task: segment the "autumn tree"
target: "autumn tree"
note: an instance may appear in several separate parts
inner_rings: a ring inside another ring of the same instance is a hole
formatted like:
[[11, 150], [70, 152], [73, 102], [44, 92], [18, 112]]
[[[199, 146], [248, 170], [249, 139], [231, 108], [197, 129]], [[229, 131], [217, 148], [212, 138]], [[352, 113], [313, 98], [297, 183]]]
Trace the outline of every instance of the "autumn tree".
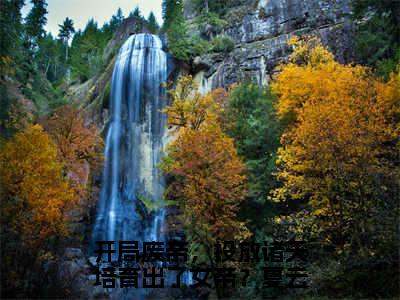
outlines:
[[81, 198], [85, 196], [87, 180], [90, 168], [95, 169], [101, 161], [101, 150], [103, 144], [95, 126], [85, 124], [84, 116], [82, 111], [70, 105], [65, 105], [55, 110], [51, 116], [43, 120], [44, 127], [56, 145], [58, 150], [58, 156], [64, 165], [64, 172], [71, 181], [74, 187], [79, 194]]
[[1, 147], [1, 161], [0, 181], [7, 200], [2, 203], [2, 209], [6, 214], [10, 213], [16, 219], [10, 225], [13, 230], [17, 230], [22, 233], [22, 240], [25, 245], [30, 246], [41, 244], [53, 235], [64, 236], [67, 232], [63, 215], [67, 208], [74, 203], [74, 197], [70, 190], [68, 181], [63, 178], [62, 173], [63, 166], [57, 159], [57, 149], [55, 145], [44, 131], [40, 125], [35, 125], [22, 132], [18, 133]]
[[[301, 213], [312, 221], [308, 230], [304, 229], [305, 220], [297, 232], [301, 234], [308, 232], [309, 238], [316, 239], [321, 243], [333, 246], [341, 257], [357, 257], [360, 264], [359, 268], [372, 268], [373, 261], [379, 260], [389, 271], [381, 278], [390, 278], [395, 268], [390, 262], [397, 247], [395, 225], [398, 213], [399, 189], [399, 130], [400, 94], [399, 75], [392, 75], [390, 80], [385, 83], [376, 80], [367, 68], [359, 66], [343, 65], [336, 62], [333, 56], [316, 38], [309, 37], [304, 39], [293, 39], [294, 52], [290, 57], [290, 62], [284, 66], [272, 86], [273, 91], [278, 95], [277, 112], [281, 118], [288, 117], [291, 121], [281, 139], [282, 146], [279, 150], [277, 162], [279, 167], [277, 176], [283, 186], [274, 191], [274, 200], [286, 203], [294, 201], [308, 205]], [[360, 284], [360, 279], [355, 276], [354, 284]], [[354, 267], [355, 275], [359, 271]]]
[[51, 257], [51, 253], [56, 249], [57, 241], [68, 235], [66, 214], [76, 201], [75, 195], [70, 188], [69, 183], [62, 175], [63, 165], [57, 160], [57, 147], [39, 125], [34, 125], [19, 133], [9, 140], [1, 145], [0, 154], [1, 215], [1, 238], [2, 250], [1, 254], [2, 266], [2, 274], [10, 274], [1, 280], [7, 290], [7, 295], [18, 295], [18, 291], [28, 291], [34, 277], [33, 265], [44, 257]]
[[1, 256], [1, 272], [9, 276], [2, 276], [2, 291], [11, 296], [29, 291], [34, 288], [37, 283], [43, 284], [40, 277], [45, 275], [43, 270], [38, 277], [37, 267], [43, 261], [51, 261], [62, 241], [69, 233], [68, 226], [69, 222], [68, 213], [76, 204], [77, 199], [68, 181], [63, 175], [63, 165], [59, 161], [56, 146], [40, 125], [34, 125], [18, 133], [12, 138], [1, 144], [0, 151], [0, 185], [1, 205], [0, 209], [1, 217], [1, 243], [2, 247]]
[[172, 178], [165, 197], [178, 201], [183, 214], [183, 219], [186, 230], [191, 241], [204, 245], [207, 258], [213, 263], [212, 245], [218, 240], [225, 240], [242, 239], [248, 237], [249, 233], [244, 223], [239, 221], [237, 216], [240, 204], [244, 200], [246, 193], [246, 184], [245, 167], [238, 156], [232, 139], [226, 136], [221, 129], [215, 111], [219, 108], [210, 95], [203, 96], [198, 93], [196, 84], [191, 77], [187, 76], [179, 79], [176, 89], [170, 91], [174, 101], [165, 111], [168, 115], [168, 125], [178, 127], [178, 135], [176, 139], [167, 149], [167, 155], [162, 164], [162, 170]]
[[168, 126], [174, 126], [177, 128], [189, 128], [196, 131], [200, 129], [200, 127], [208, 121], [215, 120], [221, 108], [219, 104], [215, 102], [211, 94], [203, 95], [198, 91], [198, 83], [190, 76], [184, 76], [179, 78], [176, 88], [168, 90], [168, 94], [173, 104], [162, 111], [167, 114], [167, 120]]

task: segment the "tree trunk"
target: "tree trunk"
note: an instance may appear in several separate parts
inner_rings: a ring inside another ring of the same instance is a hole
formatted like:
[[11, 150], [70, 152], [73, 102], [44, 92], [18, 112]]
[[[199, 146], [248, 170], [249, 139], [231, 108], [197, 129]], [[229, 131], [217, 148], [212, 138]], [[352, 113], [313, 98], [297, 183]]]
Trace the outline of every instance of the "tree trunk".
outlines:
[[208, 0], [204, 0], [205, 12], [208, 13], [209, 11], [209, 7]]
[[45, 72], [45, 76], [47, 76], [47, 73], [49, 69], [50, 65], [50, 59], [49, 59], [47, 64]]
[[65, 62], [67, 62], [68, 58], [68, 41], [66, 41], [66, 51]]

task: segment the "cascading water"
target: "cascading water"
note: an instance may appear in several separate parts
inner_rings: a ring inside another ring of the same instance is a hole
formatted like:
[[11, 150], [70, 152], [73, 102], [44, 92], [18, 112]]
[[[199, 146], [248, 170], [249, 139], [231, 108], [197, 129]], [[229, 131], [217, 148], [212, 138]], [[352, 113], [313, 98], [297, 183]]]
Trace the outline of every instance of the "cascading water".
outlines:
[[[167, 79], [167, 53], [162, 50], [162, 43], [158, 36], [147, 34], [137, 34], [129, 37], [120, 49], [113, 71], [110, 101], [110, 116], [108, 132], [106, 137], [105, 160], [100, 198], [97, 209], [97, 215], [92, 235], [91, 252], [96, 248], [96, 241], [115, 241], [116, 245], [121, 241], [139, 241], [139, 243], [155, 241], [166, 242], [166, 235], [163, 230], [165, 226], [165, 210], [162, 204], [162, 194], [164, 190], [164, 178], [158, 169], [158, 165], [167, 139], [166, 124], [166, 115], [160, 112], [166, 105], [166, 93], [163, 84]], [[111, 292], [111, 298], [118, 299], [130, 299], [138, 296], [143, 296], [148, 292], [141, 290], [130, 290], [118, 289]], [[188, 272], [182, 275], [182, 283], [188, 285], [192, 282]], [[173, 274], [166, 274], [166, 287], [171, 282], [175, 282]], [[150, 215], [144, 203], [156, 208]], [[113, 257], [113, 261], [117, 260], [117, 252]]]
[[112, 240], [117, 242], [121, 240], [160, 241], [164, 237], [160, 234], [164, 221], [164, 210], [160, 208], [150, 220], [143, 220], [143, 216], [139, 213], [142, 200], [154, 202], [162, 201], [163, 183], [163, 178], [157, 167], [163, 149], [165, 137], [165, 115], [159, 111], [165, 107], [165, 90], [162, 85], [166, 80], [167, 74], [167, 55], [162, 49], [162, 42], [157, 36], [148, 34], [137, 34], [129, 37], [120, 50], [113, 70], [110, 104], [110, 118], [105, 151], [105, 164], [103, 175], [100, 199], [98, 206], [96, 221], [93, 232], [93, 242], [101, 240]]

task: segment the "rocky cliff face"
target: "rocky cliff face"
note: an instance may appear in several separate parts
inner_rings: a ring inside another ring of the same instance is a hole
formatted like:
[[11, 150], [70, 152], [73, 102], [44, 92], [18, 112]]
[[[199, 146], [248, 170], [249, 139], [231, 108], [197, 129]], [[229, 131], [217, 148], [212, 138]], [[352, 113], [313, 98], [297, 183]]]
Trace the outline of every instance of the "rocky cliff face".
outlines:
[[[220, 86], [228, 86], [235, 82], [246, 79], [254, 80], [260, 84], [267, 84], [273, 75], [276, 66], [285, 61], [290, 51], [287, 45], [287, 41], [291, 36], [311, 33], [320, 37], [341, 62], [348, 62], [352, 60], [353, 26], [349, 18], [350, 10], [350, 0], [258, 0], [247, 0], [236, 6], [229, 9], [224, 18], [228, 23], [220, 34], [228, 36], [235, 42], [235, 49], [228, 54], [218, 53], [202, 55], [194, 60], [192, 71], [200, 82], [201, 87], [204, 92]], [[186, 1], [185, 16], [189, 19], [196, 17], [190, 2]]]
[[[287, 59], [290, 49], [287, 44], [291, 36], [310, 33], [319, 36], [341, 62], [351, 62], [353, 58], [353, 42], [354, 26], [350, 19], [350, 0], [237, 0], [230, 2], [231, 6], [223, 17], [226, 23], [219, 35], [228, 36], [232, 39], [235, 45], [234, 49], [228, 53], [211, 53], [196, 57], [191, 65], [183, 71], [192, 73], [199, 82], [201, 90], [205, 92], [220, 86], [226, 87], [241, 80], [252, 80], [262, 85], [267, 84], [276, 72], [276, 67]], [[86, 108], [89, 120], [104, 128], [108, 118], [108, 101], [110, 89], [109, 84], [111, 77], [116, 55], [123, 42], [132, 34], [148, 31], [142, 19], [132, 17], [125, 20], [107, 46], [104, 53], [104, 60], [109, 62], [103, 71], [83, 84], [70, 88], [70, 96]], [[197, 17], [193, 0], [185, 0], [184, 14], [189, 23]], [[173, 70], [173, 60], [169, 57], [169, 72]]]

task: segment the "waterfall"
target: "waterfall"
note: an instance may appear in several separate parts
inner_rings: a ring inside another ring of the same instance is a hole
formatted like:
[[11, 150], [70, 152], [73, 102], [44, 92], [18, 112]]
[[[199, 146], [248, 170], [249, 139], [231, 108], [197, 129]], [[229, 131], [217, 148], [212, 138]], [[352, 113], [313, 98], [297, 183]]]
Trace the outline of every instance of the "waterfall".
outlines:
[[162, 42], [157, 36], [148, 34], [137, 34], [129, 37], [119, 51], [113, 72], [110, 100], [110, 117], [105, 150], [105, 159], [100, 198], [97, 209], [97, 214], [92, 237], [92, 244], [99, 240], [112, 240], [117, 242], [121, 240], [158, 241], [164, 239], [160, 232], [164, 223], [164, 212], [162, 208], [158, 209], [149, 220], [145, 220], [140, 212], [143, 207], [141, 199], [146, 199], [145, 202], [157, 202], [162, 201], [162, 193], [164, 188], [163, 178], [157, 169], [164, 143], [166, 118], [160, 111], [166, 105], [165, 90], [162, 85], [167, 79], [167, 55], [162, 49]]

